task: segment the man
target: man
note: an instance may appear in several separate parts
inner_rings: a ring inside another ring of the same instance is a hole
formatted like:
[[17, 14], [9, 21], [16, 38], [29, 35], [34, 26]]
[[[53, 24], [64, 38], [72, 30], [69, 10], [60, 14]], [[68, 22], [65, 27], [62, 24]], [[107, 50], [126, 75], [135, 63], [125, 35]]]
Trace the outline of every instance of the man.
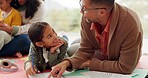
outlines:
[[[115, 0], [82, 0], [80, 1], [81, 9], [81, 13], [83, 14], [82, 18], [81, 27], [81, 36], [80, 47], [76, 53], [71, 57], [66, 59], [61, 63], [53, 67], [53, 68], [49, 76], [49, 77], [54, 76], [62, 77], [61, 76], [65, 70], [68, 69], [72, 70], [75, 69], [87, 67], [91, 70], [109, 72], [119, 73], [126, 74], [130, 74], [135, 68], [137, 64], [141, 54], [142, 40], [143, 36], [141, 24], [139, 19], [136, 13], [130, 9], [124, 6], [118, 4], [113, 1]], [[97, 56], [93, 57], [93, 55], [96, 51], [98, 54]]]

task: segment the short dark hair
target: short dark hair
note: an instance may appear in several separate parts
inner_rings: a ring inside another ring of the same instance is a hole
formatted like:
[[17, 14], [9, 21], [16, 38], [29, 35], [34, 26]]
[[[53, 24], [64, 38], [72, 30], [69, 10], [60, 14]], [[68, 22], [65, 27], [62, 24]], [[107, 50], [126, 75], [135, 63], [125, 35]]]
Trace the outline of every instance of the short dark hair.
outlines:
[[[90, 3], [88, 4], [93, 5], [98, 5], [96, 6], [101, 5], [99, 6], [103, 5], [107, 7], [109, 8], [107, 9], [112, 9], [114, 5], [115, 0], [90, 0]], [[80, 1], [81, 3], [81, 0]]]
[[116, 0], [90, 0], [90, 4], [103, 5], [108, 7], [111, 8], [114, 6], [114, 1]]
[[47, 26], [49, 26], [49, 24], [45, 22], [35, 22], [37, 23], [33, 23], [30, 27], [28, 31], [28, 34], [30, 39], [33, 44], [35, 44], [35, 42], [41, 41], [43, 37], [43, 34]]

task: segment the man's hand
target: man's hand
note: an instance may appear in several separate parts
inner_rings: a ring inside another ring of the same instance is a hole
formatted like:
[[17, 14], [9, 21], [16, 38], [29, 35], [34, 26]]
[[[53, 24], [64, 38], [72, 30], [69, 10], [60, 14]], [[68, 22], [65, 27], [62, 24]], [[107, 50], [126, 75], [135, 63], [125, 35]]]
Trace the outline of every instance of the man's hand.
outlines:
[[13, 27], [6, 24], [2, 22], [0, 22], [0, 30], [6, 31], [6, 32], [10, 34], [13, 30]]
[[66, 60], [62, 62], [53, 67], [52, 66], [52, 70], [49, 75], [48, 78], [55, 77], [61, 78], [63, 73], [64, 73], [67, 67], [70, 66], [70, 62]]
[[85, 61], [87, 62], [82, 63], [82, 64], [79, 68], [81, 69], [87, 67], [89, 67], [91, 61], [89, 60]]
[[60, 39], [59, 40], [59, 44], [55, 46], [50, 48], [50, 52], [52, 53], [56, 53], [55, 52], [58, 48], [64, 44], [64, 40]]

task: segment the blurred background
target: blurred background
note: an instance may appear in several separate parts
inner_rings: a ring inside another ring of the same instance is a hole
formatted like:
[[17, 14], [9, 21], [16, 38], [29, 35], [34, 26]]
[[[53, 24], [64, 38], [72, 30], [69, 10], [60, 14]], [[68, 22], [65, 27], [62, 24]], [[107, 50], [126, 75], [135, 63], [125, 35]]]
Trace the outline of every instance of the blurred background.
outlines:
[[[70, 43], [74, 40], [80, 37], [80, 33], [79, 35], [80, 29], [81, 15], [80, 11], [79, 0], [45, 0], [47, 8], [45, 19], [45, 21], [46, 21], [54, 28], [56, 32], [58, 32], [59, 35], [63, 35], [63, 34], [67, 35], [69, 39], [69, 43]], [[132, 9], [137, 12], [138, 16], [139, 16], [142, 23], [143, 28], [144, 32], [143, 48], [142, 49], [143, 54], [148, 54], [148, 0], [115, 0], [117, 3], [122, 4]]]

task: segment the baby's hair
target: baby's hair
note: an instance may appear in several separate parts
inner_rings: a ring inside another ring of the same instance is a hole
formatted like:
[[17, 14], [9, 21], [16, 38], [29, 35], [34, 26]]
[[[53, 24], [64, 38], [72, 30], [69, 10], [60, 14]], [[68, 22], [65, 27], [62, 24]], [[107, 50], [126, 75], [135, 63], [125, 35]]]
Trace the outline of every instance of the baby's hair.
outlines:
[[49, 24], [45, 22], [35, 22], [37, 23], [33, 23], [30, 27], [28, 31], [28, 34], [30, 39], [33, 44], [35, 44], [35, 42], [38, 42], [42, 40], [43, 36], [43, 34], [47, 26], [49, 26]]

